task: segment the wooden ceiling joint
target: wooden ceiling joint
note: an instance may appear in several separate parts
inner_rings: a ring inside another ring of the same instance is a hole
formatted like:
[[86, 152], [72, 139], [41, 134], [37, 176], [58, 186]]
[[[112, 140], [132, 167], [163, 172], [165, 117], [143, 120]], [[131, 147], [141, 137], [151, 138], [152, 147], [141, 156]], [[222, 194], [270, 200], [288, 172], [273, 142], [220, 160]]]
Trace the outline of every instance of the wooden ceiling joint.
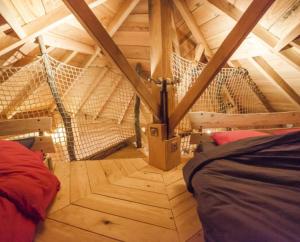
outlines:
[[154, 100], [144, 83], [140, 79], [136, 72], [131, 66], [123, 54], [102, 25], [94, 14], [88, 6], [83, 0], [65, 0], [63, 1], [90, 35], [104, 52], [109, 59], [116, 65], [131, 83], [134, 88], [138, 94], [144, 101], [151, 110], [156, 117], [159, 118], [159, 105], [155, 99]]
[[170, 129], [173, 130], [185, 115], [211, 82], [218, 72], [224, 66], [231, 56], [255, 26], [274, 1], [275, 0], [262, 0], [258, 1], [253, 1], [228, 35], [223, 42], [215, 54], [212, 58], [208, 63], [195, 82], [178, 105], [170, 117]]
[[[261, 25], [257, 24], [253, 29], [252, 31], [255, 36], [260, 40], [262, 44], [266, 47], [273, 53], [277, 55], [283, 59], [291, 65], [298, 70], [300, 70], [300, 56], [297, 51], [292, 48], [289, 49], [281, 52], [276, 51], [276, 46], [279, 41], [279, 39]], [[222, 11], [223, 12], [228, 16], [233, 19], [233, 20], [238, 21], [242, 15], [242, 11], [240, 10], [228, 1], [226, 0], [206, 0], [210, 3], [215, 7]]]

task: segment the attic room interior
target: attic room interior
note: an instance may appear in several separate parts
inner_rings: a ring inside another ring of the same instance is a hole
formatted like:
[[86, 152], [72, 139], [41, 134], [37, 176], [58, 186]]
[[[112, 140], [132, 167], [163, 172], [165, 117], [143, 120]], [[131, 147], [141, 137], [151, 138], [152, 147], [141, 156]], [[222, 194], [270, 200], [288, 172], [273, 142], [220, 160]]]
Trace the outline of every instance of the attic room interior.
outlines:
[[299, 242], [300, 200], [300, 0], [33, 0], [0, 0], [0, 242], [104, 242], [128, 241], [133, 242], [199, 242]]

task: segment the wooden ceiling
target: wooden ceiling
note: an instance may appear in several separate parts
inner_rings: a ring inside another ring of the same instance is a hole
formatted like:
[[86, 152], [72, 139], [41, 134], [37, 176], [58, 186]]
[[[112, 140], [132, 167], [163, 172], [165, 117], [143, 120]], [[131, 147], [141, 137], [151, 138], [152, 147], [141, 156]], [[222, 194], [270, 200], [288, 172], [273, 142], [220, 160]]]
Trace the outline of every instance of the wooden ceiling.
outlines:
[[[55, 58], [75, 66], [102, 65], [107, 64], [106, 59], [96, 46], [95, 42], [71, 14], [64, 4], [60, 1], [38, 0], [34, 1], [26, 0], [0, 0], [0, 65], [13, 66], [22, 66], [32, 61], [39, 53], [38, 46], [34, 39], [39, 35], [43, 34], [48, 53]], [[300, 21], [300, 0], [276, 0], [271, 7], [238, 49], [233, 55], [228, 63], [235, 66], [242, 66], [248, 69], [252, 77], [276, 111], [288, 111], [300, 109]], [[214, 55], [239, 18], [252, 1], [245, 0], [173, 0], [174, 6], [173, 10], [174, 24], [170, 23], [170, 26], [175, 26], [176, 34], [173, 44], [184, 58], [195, 59], [199, 50], [204, 49], [208, 60]], [[150, 71], [150, 44], [148, 6], [148, 0], [85, 0], [124, 54], [130, 64], [141, 63], [144, 70]]]

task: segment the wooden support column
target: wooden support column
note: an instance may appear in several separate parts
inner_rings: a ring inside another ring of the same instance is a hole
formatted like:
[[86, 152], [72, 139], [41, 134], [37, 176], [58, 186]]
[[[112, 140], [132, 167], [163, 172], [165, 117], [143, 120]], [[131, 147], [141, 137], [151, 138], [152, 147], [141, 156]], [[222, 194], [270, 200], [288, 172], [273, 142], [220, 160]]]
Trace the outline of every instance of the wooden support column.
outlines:
[[[170, 84], [172, 78], [171, 65], [172, 41], [174, 36], [172, 28], [172, 0], [148, 0], [149, 8], [150, 38], [150, 56], [151, 78], [155, 80], [168, 80]], [[155, 124], [150, 124], [147, 131], [149, 148], [149, 164], [161, 169], [166, 170], [172, 169], [174, 167], [180, 162], [180, 137], [172, 137], [173, 130], [168, 129], [168, 123], [162, 124], [157, 123]], [[173, 87], [169, 84], [168, 89], [168, 112], [171, 113], [174, 109], [175, 104], [174, 91]], [[160, 101], [160, 88], [153, 83], [152, 84], [152, 92], [156, 99]]]
[[193, 86], [189, 90], [171, 115], [170, 120], [170, 128], [174, 129], [177, 125], [208, 86], [221, 69], [251, 31], [257, 23], [274, 1], [275, 0], [262, 0], [258, 1], [253, 1], [235, 26], [226, 38], [216, 53], [206, 66], [197, 79]]
[[62, 118], [64, 124], [67, 141], [67, 149], [69, 156], [70, 161], [72, 161], [76, 160], [76, 157], [74, 145], [74, 138], [72, 126], [72, 121], [70, 116], [64, 106], [61, 98], [58, 91], [55, 80], [55, 76], [52, 70], [48, 57], [47, 57], [45, 45], [44, 45], [42, 36], [39, 36], [38, 39], [39, 44], [43, 59], [45, 68], [45, 70], [47, 77], [47, 81], [54, 99], [57, 106], [59, 112]]
[[170, 0], [148, 0], [149, 8], [149, 12], [150, 34], [150, 55], [151, 75], [152, 79], [156, 80], [160, 78], [171, 79], [172, 77], [170, 61], [172, 50], [172, 30], [171, 26], [172, 18], [172, 6]]

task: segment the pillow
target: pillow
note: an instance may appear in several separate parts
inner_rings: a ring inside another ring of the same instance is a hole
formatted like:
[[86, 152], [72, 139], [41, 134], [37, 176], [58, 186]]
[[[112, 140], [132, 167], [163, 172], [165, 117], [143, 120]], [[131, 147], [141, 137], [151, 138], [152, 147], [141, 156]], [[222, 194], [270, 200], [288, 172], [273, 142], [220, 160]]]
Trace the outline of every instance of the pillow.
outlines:
[[236, 141], [247, 138], [261, 136], [269, 136], [270, 134], [262, 132], [249, 130], [236, 130], [234, 131], [229, 131], [221, 132], [217, 132], [212, 135], [213, 140], [219, 145], [220, 145]]
[[272, 134], [278, 135], [291, 133], [292, 132], [300, 131], [300, 128], [292, 128], [288, 129], [278, 130], [272, 131]]
[[44, 219], [46, 214], [46, 209], [54, 198], [59, 188], [59, 182], [55, 176], [46, 168], [42, 161], [40, 154], [33, 152], [17, 142], [0, 140], [0, 196], [4, 197], [15, 204], [19, 211], [28, 216], [36, 220]]

